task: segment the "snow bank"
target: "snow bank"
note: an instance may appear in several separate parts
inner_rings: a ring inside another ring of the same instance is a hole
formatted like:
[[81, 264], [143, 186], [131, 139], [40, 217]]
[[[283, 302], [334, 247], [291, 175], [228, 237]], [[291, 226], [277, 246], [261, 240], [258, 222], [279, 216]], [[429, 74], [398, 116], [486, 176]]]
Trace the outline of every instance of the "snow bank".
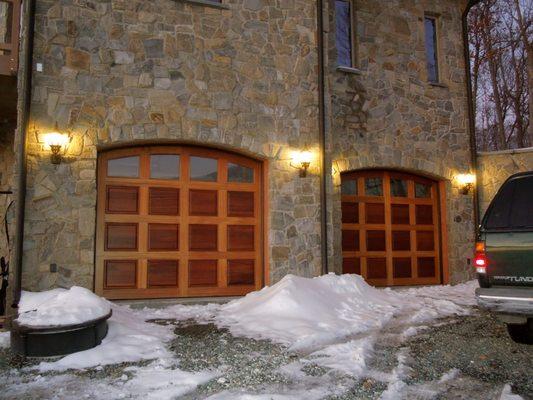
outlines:
[[255, 338], [266, 339], [289, 346], [291, 350], [308, 350], [337, 342], [341, 339], [372, 330], [378, 330], [394, 317], [401, 315], [405, 324], [424, 323], [434, 319], [454, 315], [465, 315], [470, 312], [467, 306], [473, 304], [475, 283], [471, 283], [455, 286], [443, 286], [395, 291], [389, 289], [381, 290], [370, 286], [358, 275], [339, 275], [330, 274], [311, 279], [287, 275], [277, 284], [249, 294], [243, 298], [235, 300], [221, 307], [218, 315], [214, 317], [218, 325], [229, 328], [232, 334]]
[[110, 310], [110, 303], [106, 300], [96, 295], [87, 289], [75, 286], [69, 289], [55, 289], [43, 292], [29, 292], [23, 291], [19, 305], [19, 316], [16, 321], [20, 324], [28, 326], [59, 326], [77, 324], [100, 318], [108, 314]]
[[249, 294], [241, 299], [235, 300], [222, 307], [216, 319], [218, 324], [228, 327], [233, 334], [271, 340], [289, 346], [294, 350], [319, 346], [333, 342], [339, 338], [374, 329], [380, 329], [402, 307], [396, 303], [396, 296], [376, 289], [368, 285], [359, 275], [347, 275], [337, 276], [332, 274], [311, 279], [287, 275], [277, 284]]
[[113, 316], [108, 320], [109, 330], [107, 335], [99, 346], [88, 350], [72, 354], [54, 362], [43, 362], [37, 367], [42, 372], [51, 370], [62, 371], [70, 369], [79, 369], [125, 362], [133, 362], [163, 358], [169, 358], [173, 356], [167, 349], [165, 343], [174, 337], [171, 326], [161, 326], [156, 324], [145, 322], [145, 319], [126, 307], [113, 305]]

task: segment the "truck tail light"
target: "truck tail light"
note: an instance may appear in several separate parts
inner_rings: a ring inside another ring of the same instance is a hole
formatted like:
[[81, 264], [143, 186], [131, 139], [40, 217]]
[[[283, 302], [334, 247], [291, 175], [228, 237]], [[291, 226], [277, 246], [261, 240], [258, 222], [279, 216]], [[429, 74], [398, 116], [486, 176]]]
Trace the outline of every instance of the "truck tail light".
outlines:
[[475, 250], [474, 265], [476, 269], [476, 272], [480, 274], [485, 274], [488, 263], [485, 251], [485, 242], [477, 242], [476, 245]]

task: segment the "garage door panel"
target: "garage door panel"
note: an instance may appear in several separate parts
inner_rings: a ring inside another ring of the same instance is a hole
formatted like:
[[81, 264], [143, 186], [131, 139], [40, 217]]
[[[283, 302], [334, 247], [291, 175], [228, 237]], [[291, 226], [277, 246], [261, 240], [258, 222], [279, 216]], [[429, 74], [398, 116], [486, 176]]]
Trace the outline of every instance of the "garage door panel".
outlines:
[[178, 287], [179, 283], [178, 277], [179, 275], [179, 260], [148, 260], [147, 282], [149, 287]]
[[218, 190], [200, 190], [197, 189], [189, 191], [189, 216], [218, 216]]
[[[359, 273], [373, 285], [405, 285], [439, 283], [441, 278], [440, 262], [440, 206], [438, 202], [438, 184], [431, 180], [404, 173], [385, 171], [362, 171], [343, 174], [341, 178], [342, 210], [342, 229], [343, 273]], [[355, 213], [358, 207], [359, 214]]]
[[180, 212], [180, 190], [175, 188], [169, 188], [149, 187], [149, 215], [178, 216]]
[[105, 287], [110, 288], [135, 288], [137, 281], [137, 264], [136, 260], [108, 260], [105, 264]]
[[245, 260], [228, 260], [227, 265], [227, 280], [228, 286], [241, 285], [254, 285], [255, 281], [255, 261], [253, 260], [243, 259]]
[[254, 251], [255, 239], [254, 241], [255, 234], [254, 236], [255, 225], [227, 225], [227, 251]]
[[262, 171], [260, 163], [252, 159], [215, 150], [184, 146], [155, 146], [150, 147], [115, 150], [99, 156], [97, 252], [97, 292], [111, 298], [141, 298], [186, 296], [241, 295], [261, 287], [263, 280], [263, 247], [264, 233], [262, 227]]
[[134, 223], [106, 223], [106, 250], [137, 250], [138, 239], [137, 241], [138, 225]]
[[198, 224], [189, 225], [189, 251], [218, 251], [218, 225]]
[[179, 251], [179, 224], [148, 224], [148, 250], [151, 251], [165, 250], [172, 251]]
[[138, 214], [139, 191], [138, 187], [132, 186], [107, 186], [107, 193], [106, 212], [112, 214]]
[[255, 203], [255, 192], [233, 191], [228, 191], [227, 196], [227, 215], [230, 217], [254, 217]]
[[218, 286], [218, 260], [189, 260], [189, 287], [206, 286]]

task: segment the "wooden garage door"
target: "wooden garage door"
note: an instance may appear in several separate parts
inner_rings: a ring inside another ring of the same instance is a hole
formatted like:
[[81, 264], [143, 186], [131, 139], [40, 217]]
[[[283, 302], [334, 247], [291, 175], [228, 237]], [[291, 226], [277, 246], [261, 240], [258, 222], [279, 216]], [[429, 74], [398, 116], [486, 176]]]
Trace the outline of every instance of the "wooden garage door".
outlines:
[[96, 293], [112, 299], [241, 295], [263, 287], [262, 163], [237, 155], [203, 148], [166, 146], [123, 149], [103, 153], [99, 157], [98, 190]]
[[369, 283], [379, 286], [425, 284], [440, 284], [441, 278], [440, 233], [438, 183], [429, 179], [401, 173], [385, 171], [363, 171], [342, 174], [342, 229], [343, 273], [354, 273], [362, 275]]

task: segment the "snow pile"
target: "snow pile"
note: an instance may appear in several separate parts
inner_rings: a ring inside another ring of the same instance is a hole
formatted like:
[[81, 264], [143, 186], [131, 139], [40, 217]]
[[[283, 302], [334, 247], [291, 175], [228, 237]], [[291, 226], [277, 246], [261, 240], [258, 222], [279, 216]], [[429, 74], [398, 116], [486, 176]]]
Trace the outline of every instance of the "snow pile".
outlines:
[[110, 303], [106, 300], [96, 295], [89, 290], [84, 288], [74, 286], [69, 289], [55, 289], [43, 292], [29, 292], [23, 291], [19, 305], [19, 316], [16, 321], [21, 325], [32, 326], [60, 326], [78, 324], [100, 318], [106, 315], [110, 312]]
[[423, 323], [439, 318], [454, 315], [467, 315], [470, 311], [467, 306], [473, 303], [475, 283], [459, 285], [455, 287], [447, 286], [394, 291], [389, 289], [381, 290], [370, 286], [358, 275], [339, 275], [330, 274], [311, 279], [287, 275], [277, 284], [249, 294], [243, 298], [235, 300], [221, 307], [219, 314], [214, 318], [218, 325], [229, 328], [232, 334], [261, 339], [267, 339], [289, 346], [291, 350], [308, 350], [339, 342], [343, 339], [361, 333], [380, 329], [395, 316], [401, 316], [400, 321], [408, 324]]
[[396, 295], [378, 290], [368, 285], [359, 275], [346, 275], [338, 276], [331, 274], [311, 279], [287, 275], [277, 284], [249, 294], [241, 299], [235, 300], [222, 307], [220, 313], [216, 318], [218, 325], [229, 327], [232, 334], [271, 340], [289, 346], [294, 350], [307, 349], [332, 343], [339, 338], [374, 329], [380, 329], [403, 305], [397, 303]]
[[88, 350], [72, 354], [54, 362], [43, 362], [37, 367], [42, 372], [51, 370], [62, 371], [70, 369], [79, 369], [125, 362], [133, 362], [163, 358], [171, 358], [172, 354], [167, 349], [165, 343], [169, 341], [174, 337], [171, 326], [162, 326], [146, 322], [144, 318], [126, 307], [113, 305], [113, 316], [108, 321], [109, 330], [107, 335], [99, 346]]

